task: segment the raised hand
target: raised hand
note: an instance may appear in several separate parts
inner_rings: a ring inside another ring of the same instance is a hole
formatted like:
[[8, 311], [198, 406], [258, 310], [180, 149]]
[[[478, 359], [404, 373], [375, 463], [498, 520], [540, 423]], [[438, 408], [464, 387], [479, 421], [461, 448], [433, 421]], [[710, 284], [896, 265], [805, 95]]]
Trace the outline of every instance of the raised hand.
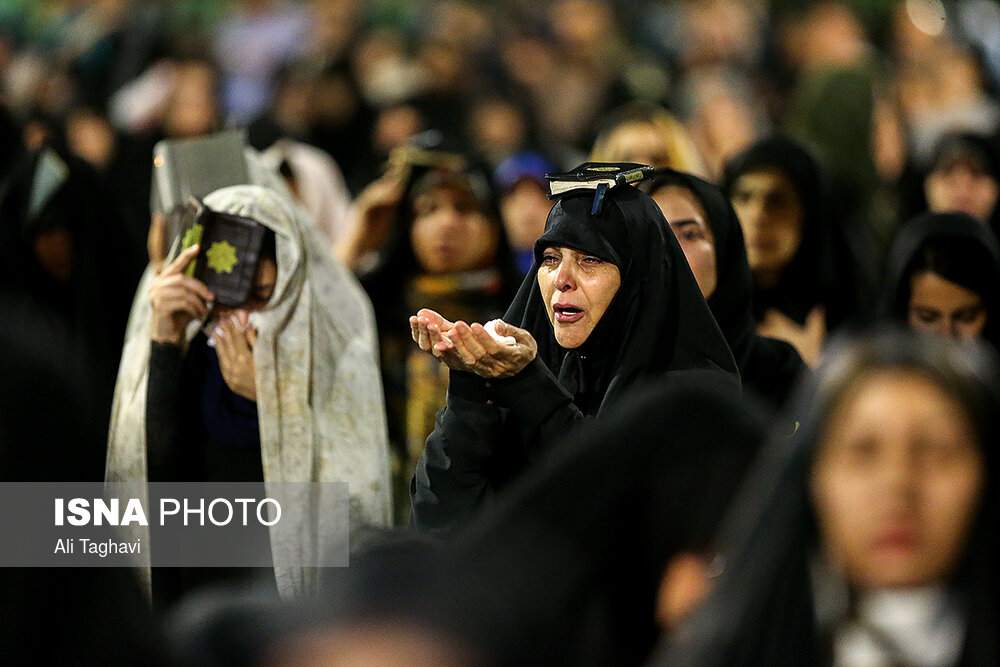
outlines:
[[153, 281], [149, 290], [152, 312], [152, 340], [159, 342], [177, 344], [182, 343], [186, 327], [194, 319], [205, 316], [208, 311], [207, 302], [212, 300], [214, 296], [204, 283], [192, 277], [184, 275], [183, 271], [198, 253], [199, 245], [194, 245], [181, 252]]
[[389, 237], [401, 202], [409, 172], [406, 168], [396, 167], [389, 170], [381, 177], [367, 186], [360, 194], [354, 203], [352, 214], [353, 219], [347, 233], [333, 247], [333, 253], [345, 266], [352, 267], [356, 260], [365, 253], [380, 248]]
[[764, 336], [783, 340], [793, 345], [797, 350], [805, 363], [811, 368], [815, 368], [819, 362], [822, 346], [826, 337], [825, 311], [822, 306], [816, 306], [808, 314], [804, 324], [800, 326], [793, 320], [776, 309], [770, 309], [766, 311], [764, 317], [757, 327], [758, 334]]
[[217, 354], [224, 381], [233, 392], [252, 401], [256, 401], [256, 387], [253, 349], [257, 339], [256, 330], [248, 324], [248, 313], [242, 310], [232, 316], [220, 321], [213, 335]]

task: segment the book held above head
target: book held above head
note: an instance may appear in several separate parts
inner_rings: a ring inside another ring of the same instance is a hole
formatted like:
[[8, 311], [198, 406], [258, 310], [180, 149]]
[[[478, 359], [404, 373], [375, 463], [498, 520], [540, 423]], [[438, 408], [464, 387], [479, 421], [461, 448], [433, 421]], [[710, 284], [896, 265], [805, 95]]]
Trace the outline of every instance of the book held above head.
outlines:
[[256, 182], [247, 153], [249, 147], [245, 130], [229, 130], [209, 135], [187, 139], [162, 140], [154, 146], [153, 157], [152, 188], [150, 206], [154, 219], [151, 242], [157, 251], [150, 250], [151, 258], [160, 263], [166, 257], [175, 241], [190, 225], [190, 210], [186, 210], [191, 199], [201, 199], [217, 189], [235, 185], [243, 185]]
[[603, 204], [604, 194], [608, 189], [623, 185], [631, 185], [651, 176], [654, 170], [651, 166], [634, 163], [615, 163], [587, 162], [570, 171], [556, 174], [546, 174], [546, 178], [549, 182], [549, 198], [554, 199], [567, 193], [589, 190], [596, 190], [591, 214], [599, 214]]

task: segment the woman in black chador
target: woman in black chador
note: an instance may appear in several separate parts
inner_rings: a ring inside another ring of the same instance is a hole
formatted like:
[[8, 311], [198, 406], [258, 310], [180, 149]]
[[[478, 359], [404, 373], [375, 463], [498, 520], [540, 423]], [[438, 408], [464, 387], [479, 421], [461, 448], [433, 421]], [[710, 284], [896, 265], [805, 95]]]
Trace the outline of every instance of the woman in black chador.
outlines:
[[925, 213], [903, 224], [898, 231], [889, 252], [882, 296], [882, 316], [916, 330], [949, 339], [986, 339], [997, 349], [1000, 342], [1000, 247], [994, 234], [985, 224], [964, 213]]
[[668, 377], [635, 390], [609, 418], [561, 444], [548, 461], [529, 472], [463, 536], [446, 547], [443, 568], [449, 575], [449, 588], [436, 599], [441, 615], [457, 612], [444, 626], [480, 651], [487, 665], [643, 665], [660, 634], [676, 630], [704, 587], [693, 582], [706, 580], [718, 565], [712, 538], [765, 434], [763, 417], [723, 388], [710, 381], [685, 381]]
[[742, 230], [733, 208], [718, 187], [692, 175], [667, 169], [660, 170], [645, 189], [664, 213], [691, 267], [710, 308], [735, 357], [745, 391], [751, 391], [777, 409], [783, 405], [797, 376], [805, 367], [800, 356], [789, 343], [757, 334], [751, 302], [753, 287]]
[[718, 538], [727, 563], [711, 595], [652, 664], [709, 667], [716, 665], [998, 665], [997, 496], [995, 447], [1000, 406], [996, 368], [987, 347], [953, 344], [904, 331], [873, 335], [832, 349], [814, 381], [803, 387], [796, 404], [804, 418], [795, 436], [775, 438], [763, 451]]
[[520, 472], [540, 458], [583, 417], [602, 417], [624, 392], [642, 377], [713, 372], [738, 391], [738, 372], [730, 351], [699, 290], [683, 254], [654, 201], [633, 187], [620, 186], [607, 191], [600, 213], [594, 214], [594, 191], [567, 194], [555, 204], [535, 248], [535, 263], [501, 323], [483, 325], [449, 321], [442, 315], [424, 308], [410, 319], [414, 340], [451, 368], [447, 405], [428, 441], [411, 485], [414, 522], [419, 529], [446, 532], [467, 519]]
[[792, 342], [809, 365], [815, 366], [825, 334], [851, 322], [862, 321], [866, 313], [858, 309], [872, 296], [864, 291], [868, 279], [859, 268], [862, 264], [848, 242], [847, 229], [830, 214], [831, 206], [825, 195], [824, 180], [819, 164], [802, 146], [782, 136], [772, 136], [756, 143], [732, 159], [725, 167], [723, 187], [733, 205], [742, 227], [753, 281], [753, 309], [760, 333]]
[[[130, 255], [126, 227], [111, 196], [98, 175], [89, 165], [63, 152], [49, 147], [28, 153], [19, 160], [0, 191], [0, 294], [4, 299], [4, 320], [27, 320], [36, 327], [35, 338], [51, 362], [64, 370], [65, 375], [82, 379], [80, 399], [88, 404], [87, 411], [99, 416], [102, 431], [107, 428], [118, 361], [129, 306], [141, 268], [135, 257]], [[101, 480], [103, 467], [103, 448], [92, 451], [68, 451], [58, 454], [76, 462], [77, 469], [62, 479]]]

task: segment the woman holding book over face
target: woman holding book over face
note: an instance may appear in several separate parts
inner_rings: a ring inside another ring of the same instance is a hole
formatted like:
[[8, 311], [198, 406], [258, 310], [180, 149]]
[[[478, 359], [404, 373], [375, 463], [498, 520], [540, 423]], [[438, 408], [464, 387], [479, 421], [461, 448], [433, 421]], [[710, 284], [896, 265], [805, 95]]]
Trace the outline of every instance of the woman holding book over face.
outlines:
[[[116, 390], [107, 468], [108, 482], [349, 482], [351, 525], [387, 525], [391, 520], [387, 438], [371, 305], [346, 269], [331, 260], [317, 234], [288, 198], [271, 189], [252, 184], [220, 189], [204, 198], [203, 241], [176, 254], [153, 282], [145, 305], [137, 298], [131, 336], [125, 344]], [[312, 508], [297, 524], [277, 525], [261, 535], [272, 555], [277, 591], [286, 597], [311, 591], [319, 570], [302, 566], [294, 551], [304, 540], [323, 545], [331, 539], [322, 508]], [[170, 569], [152, 574], [154, 602], [166, 603], [205, 578], [204, 571], [184, 570], [176, 574], [181, 579], [169, 586]], [[254, 278], [235, 285], [227, 278], [240, 274]], [[196, 262], [195, 276], [185, 275], [185, 268]], [[223, 225], [239, 228], [224, 235]], [[256, 235], [257, 245], [241, 240]]]
[[445, 534], [460, 526], [526, 468], [545, 455], [580, 420], [605, 416], [623, 392], [642, 379], [672, 373], [678, 378], [690, 373], [711, 373], [739, 392], [739, 378], [733, 357], [702, 296], [682, 252], [656, 204], [648, 196], [628, 185], [596, 189], [577, 186], [558, 200], [549, 215], [545, 232], [535, 245], [535, 262], [501, 323], [451, 322], [445, 315], [424, 308], [409, 319], [414, 340], [451, 369], [447, 403], [427, 443], [411, 485], [414, 524], [420, 529]]

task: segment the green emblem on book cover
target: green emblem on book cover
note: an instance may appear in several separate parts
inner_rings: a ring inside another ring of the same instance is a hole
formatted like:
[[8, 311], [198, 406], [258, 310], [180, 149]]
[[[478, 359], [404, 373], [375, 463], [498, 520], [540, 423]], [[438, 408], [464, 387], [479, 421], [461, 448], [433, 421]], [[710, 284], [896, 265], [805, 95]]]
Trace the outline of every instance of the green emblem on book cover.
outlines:
[[207, 252], [208, 267], [219, 273], [231, 273], [238, 261], [235, 247], [224, 240], [220, 242], [214, 242]]
[[[185, 231], [182, 242], [182, 251], [193, 245], [200, 244], [203, 233], [203, 225], [199, 224], [195, 224]], [[196, 261], [191, 261], [183, 273], [190, 277], [194, 276]]]

